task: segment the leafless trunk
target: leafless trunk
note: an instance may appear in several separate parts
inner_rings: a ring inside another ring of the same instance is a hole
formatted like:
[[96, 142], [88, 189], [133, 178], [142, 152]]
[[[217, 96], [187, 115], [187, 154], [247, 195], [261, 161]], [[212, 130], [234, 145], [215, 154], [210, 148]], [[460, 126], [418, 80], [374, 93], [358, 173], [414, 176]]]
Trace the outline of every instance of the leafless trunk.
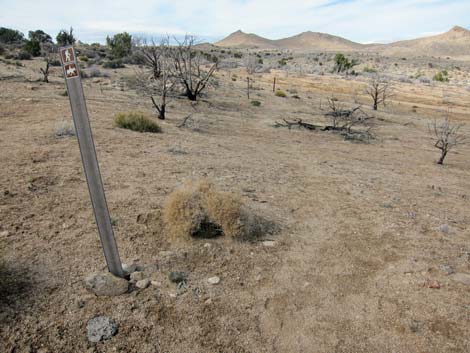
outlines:
[[442, 165], [449, 151], [458, 145], [465, 143], [467, 139], [465, 135], [460, 132], [463, 125], [461, 124], [451, 124], [447, 115], [444, 120], [440, 123], [434, 121], [429, 127], [430, 134], [432, 135], [434, 142], [435, 140], [434, 146], [442, 152], [436, 164]]
[[[139, 61], [151, 71], [155, 80], [159, 79], [162, 73], [162, 43], [158, 43], [154, 38], [149, 41], [145, 39], [140, 39], [135, 41], [135, 51], [138, 57]], [[162, 40], [167, 41], [167, 38]]]
[[373, 104], [373, 108], [376, 112], [380, 104], [386, 105], [387, 100], [391, 97], [391, 88], [389, 82], [377, 76], [370, 81], [368, 86], [365, 91], [367, 95], [371, 97]]
[[183, 86], [187, 98], [192, 101], [196, 101], [197, 99], [208, 85], [217, 67], [217, 63], [208, 63], [200, 53], [193, 48], [196, 42], [195, 36], [186, 35], [183, 41], [177, 41], [177, 47], [171, 50], [172, 59], [173, 63], [172, 68], [172, 73], [174, 77], [176, 77]]
[[152, 48], [152, 52], [159, 52], [158, 65], [159, 74], [156, 77], [155, 72], [156, 65], [146, 65], [148, 70], [145, 72], [137, 73], [136, 88], [140, 91], [149, 96], [152, 103], [158, 114], [158, 119], [165, 120], [166, 116], [168, 99], [173, 92], [176, 84], [176, 80], [172, 75], [170, 68], [171, 64], [169, 57], [170, 46], [168, 37], [162, 39], [158, 47], [153, 50]]
[[49, 83], [49, 78], [48, 80], [49, 75], [49, 71], [51, 62], [49, 58], [45, 58], [45, 66], [44, 68], [40, 68], [40, 70], [43, 75], [43, 82], [48, 83]]

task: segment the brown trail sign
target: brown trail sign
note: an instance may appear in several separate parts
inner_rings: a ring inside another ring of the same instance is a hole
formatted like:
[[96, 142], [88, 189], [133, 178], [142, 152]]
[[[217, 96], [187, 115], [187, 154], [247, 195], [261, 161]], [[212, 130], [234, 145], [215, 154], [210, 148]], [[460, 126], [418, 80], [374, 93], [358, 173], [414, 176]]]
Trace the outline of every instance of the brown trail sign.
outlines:
[[115, 275], [120, 277], [124, 276], [116, 242], [114, 237], [112, 225], [108, 209], [101, 177], [93, 139], [82, 85], [75, 53], [73, 47], [65, 47], [60, 49], [60, 54], [69, 98], [83, 165], [97, 225], [105, 257], [109, 271]]

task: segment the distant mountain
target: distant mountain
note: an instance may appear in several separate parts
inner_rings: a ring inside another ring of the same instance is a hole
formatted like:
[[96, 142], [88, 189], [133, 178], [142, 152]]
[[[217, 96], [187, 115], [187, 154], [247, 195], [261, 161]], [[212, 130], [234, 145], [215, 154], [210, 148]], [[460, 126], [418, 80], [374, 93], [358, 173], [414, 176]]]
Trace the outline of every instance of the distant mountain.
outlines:
[[214, 43], [215, 45], [223, 47], [245, 48], [262, 49], [273, 49], [278, 48], [274, 41], [259, 36], [255, 34], [244, 33], [242, 30], [238, 30], [219, 42]]
[[291, 37], [276, 40], [272, 40], [258, 36], [259, 35], [245, 33], [240, 30], [231, 34], [223, 40], [215, 43], [216, 46], [233, 48], [254, 49], [287, 49], [296, 51], [376, 51], [388, 56], [416, 56], [420, 55], [429, 56], [470, 56], [470, 31], [462, 27], [456, 26], [449, 31], [443, 34], [410, 40], [401, 41], [388, 44], [370, 44], [366, 45], [358, 43], [336, 36], [328, 34], [308, 31]]
[[340, 50], [344, 51], [361, 49], [362, 45], [339, 37], [327, 34], [308, 31], [291, 37], [277, 40], [272, 40], [261, 37], [255, 34], [244, 33], [243, 31], [238, 30], [219, 42], [214, 43], [216, 46], [227, 47], [253, 49], [283, 49], [298, 50], [298, 51], [315, 49], [324, 50]]
[[432, 56], [466, 56], [470, 55], [470, 31], [462, 27], [456, 26], [449, 31], [443, 34], [426, 37], [410, 40], [402, 41], [391, 43], [383, 47], [381, 51], [384, 55], [393, 56], [403, 55], [417, 56], [415, 55]]
[[287, 49], [300, 51], [314, 48], [316, 49], [328, 51], [348, 51], [361, 49], [364, 45], [356, 43], [340, 37], [328, 34], [308, 31], [291, 37], [275, 41], [278, 47]]

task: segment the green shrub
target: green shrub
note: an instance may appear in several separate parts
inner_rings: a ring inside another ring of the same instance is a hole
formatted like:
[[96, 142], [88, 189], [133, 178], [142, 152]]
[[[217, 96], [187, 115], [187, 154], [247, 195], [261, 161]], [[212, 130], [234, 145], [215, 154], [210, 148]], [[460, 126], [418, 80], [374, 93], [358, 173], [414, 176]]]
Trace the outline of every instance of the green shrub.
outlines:
[[434, 81], [443, 82], [449, 82], [449, 79], [447, 75], [448, 74], [447, 71], [443, 70], [445, 71], [441, 71], [434, 75], [433, 79]]
[[83, 55], [82, 55], [78, 57], [79, 60], [84, 62], [88, 62], [89, 58], [87, 56]]
[[73, 34], [73, 28], [71, 27], [69, 31], [65, 30], [64, 29], [59, 32], [56, 37], [57, 44], [60, 46], [72, 45], [74, 44], [76, 40]]
[[19, 31], [3, 27], [0, 27], [0, 42], [5, 43], [9, 43], [7, 44], [22, 42], [24, 38], [24, 35], [20, 32]]
[[113, 56], [117, 58], [123, 58], [131, 53], [132, 45], [132, 36], [126, 32], [122, 32], [124, 33], [119, 33], [110, 38], [109, 35], [106, 39], [107, 44], [109, 47]]
[[363, 72], [370, 73], [377, 73], [377, 70], [374, 68], [367, 66], [365, 68], [364, 66]]
[[280, 90], [278, 90], [275, 92], [275, 96], [284, 98], [287, 97], [286, 93]]
[[52, 37], [48, 34], [41, 30], [38, 30], [34, 31], [29, 31], [28, 36], [31, 41], [36, 41], [40, 43], [52, 43]]
[[236, 58], [241, 58], [244, 56], [242, 55], [244, 54], [240, 53], [237, 52], [232, 55]]
[[102, 64], [103, 68], [116, 69], [120, 68], [124, 68], [125, 66], [120, 58], [115, 60], [111, 60], [104, 63]]
[[256, 100], [253, 100], [250, 102], [252, 106], [258, 107], [261, 106], [261, 102]]
[[139, 132], [145, 132], [158, 133], [162, 131], [158, 124], [144, 114], [140, 112], [128, 112], [126, 113], [118, 113], [115, 117], [114, 122], [116, 126], [121, 128], [128, 129]]
[[0, 55], [3, 55], [5, 52], [5, 48], [4, 47], [0, 45]]
[[21, 53], [20, 51], [16, 57], [17, 60], [31, 60], [32, 58], [31, 54], [27, 52], [23, 51], [21, 51]]
[[337, 73], [340, 73], [348, 70], [351, 69], [359, 63], [356, 60], [352, 59], [351, 61], [342, 54], [338, 53], [339, 54], [336, 54], [334, 59], [335, 65], [333, 71]]
[[41, 53], [41, 46], [39, 41], [33, 40], [28, 40], [23, 47], [23, 50], [31, 55], [31, 56], [36, 57], [40, 55]]

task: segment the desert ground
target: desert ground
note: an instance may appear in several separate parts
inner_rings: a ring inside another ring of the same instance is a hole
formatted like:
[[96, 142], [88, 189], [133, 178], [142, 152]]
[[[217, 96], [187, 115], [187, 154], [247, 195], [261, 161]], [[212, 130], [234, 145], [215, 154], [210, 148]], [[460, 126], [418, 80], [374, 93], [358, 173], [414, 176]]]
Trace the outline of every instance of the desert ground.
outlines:
[[[38, 82], [40, 59], [22, 62], [23, 67], [0, 62], [0, 250], [2, 262], [0, 288], [0, 352], [136, 352], [200, 353], [233, 352], [364, 352], [470, 352], [470, 272], [470, 145], [462, 145], [451, 151], [442, 167], [435, 163], [439, 155], [428, 132], [428, 124], [449, 114], [452, 121], [462, 123], [464, 132], [470, 135], [470, 63], [443, 58], [378, 58], [393, 80], [394, 96], [375, 113], [364, 91], [368, 77], [331, 74], [324, 64], [311, 72], [283, 68], [250, 75], [252, 87], [249, 100], [246, 95], [246, 71], [243, 67], [219, 69], [216, 75], [219, 85], [211, 87], [197, 104], [178, 96], [169, 103], [167, 120], [158, 122], [164, 132], [156, 134], [134, 132], [113, 126], [115, 113], [139, 110], [157, 119], [149, 99], [129, 88], [127, 83], [135, 68], [131, 65], [119, 70], [103, 70], [109, 77], [83, 79], [83, 83], [101, 169], [122, 262], [138, 264], [153, 282], [148, 288], [113, 297], [97, 297], [85, 289], [83, 279], [92, 272], [106, 271], [75, 136], [56, 137], [56, 130], [73, 120], [60, 68], [53, 68], [50, 83]], [[247, 206], [270, 225], [257, 239], [237, 240], [222, 236], [212, 239], [173, 239], [167, 235], [160, 216], [167, 196], [185, 181], [206, 178], [222, 190], [240, 194]], [[373, 138], [368, 143], [349, 141], [334, 133], [274, 126], [283, 119], [322, 123], [330, 96], [347, 106], [361, 105], [374, 118]], [[100, 313], [112, 318], [120, 325], [117, 335], [97, 344], [87, 341], [86, 322]], [[407, 79], [412, 75], [452, 66], [450, 83]], [[178, 287], [167, 279], [171, 270], [187, 273], [187, 284]], [[272, 91], [273, 78], [288, 97], [276, 97]], [[220, 276], [219, 285], [207, 284], [208, 277]], [[183, 127], [177, 126], [191, 113], [190, 123]], [[308, 56], [304, 56], [291, 62], [308, 63]], [[369, 53], [360, 60], [365, 66]]]

